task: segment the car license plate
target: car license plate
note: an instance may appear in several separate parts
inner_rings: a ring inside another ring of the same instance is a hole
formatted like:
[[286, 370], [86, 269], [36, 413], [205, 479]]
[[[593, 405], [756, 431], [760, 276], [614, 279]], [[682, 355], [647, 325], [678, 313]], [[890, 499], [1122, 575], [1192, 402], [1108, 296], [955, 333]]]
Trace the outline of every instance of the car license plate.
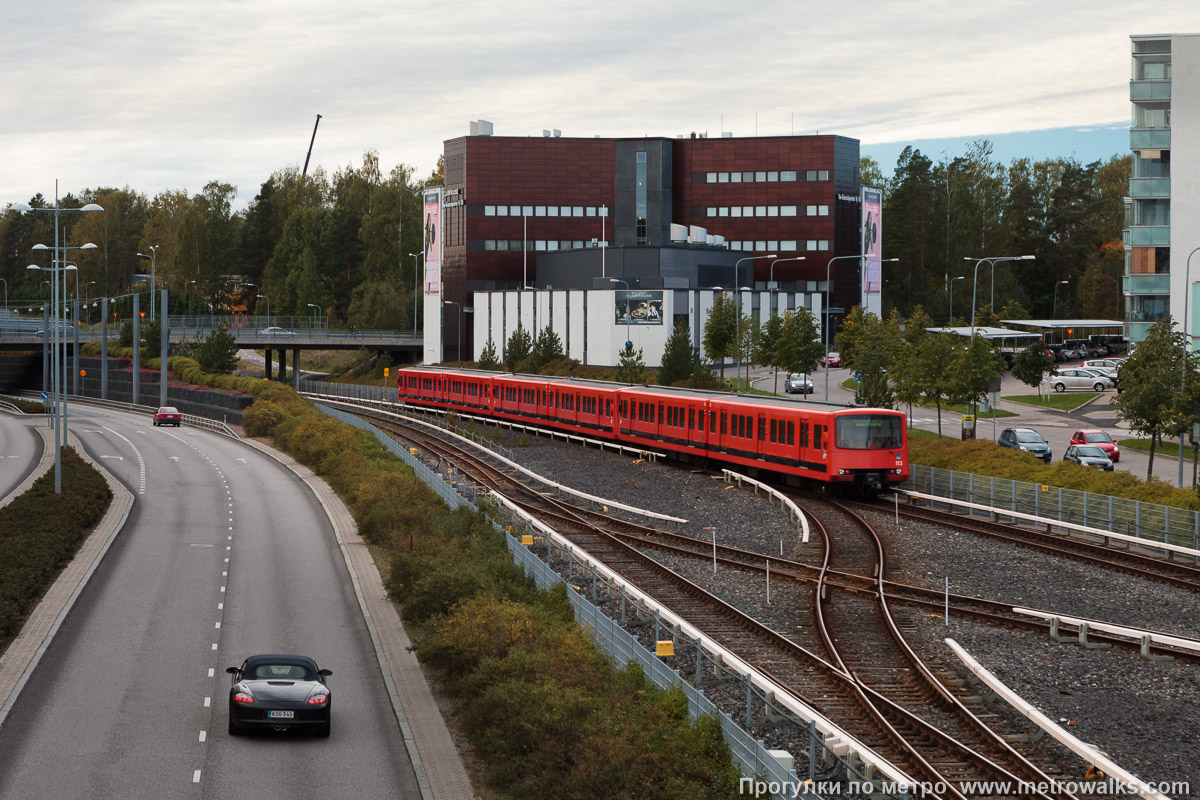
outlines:
[[290, 710], [274, 710], [268, 712], [268, 718], [275, 719], [293, 719], [295, 711]]

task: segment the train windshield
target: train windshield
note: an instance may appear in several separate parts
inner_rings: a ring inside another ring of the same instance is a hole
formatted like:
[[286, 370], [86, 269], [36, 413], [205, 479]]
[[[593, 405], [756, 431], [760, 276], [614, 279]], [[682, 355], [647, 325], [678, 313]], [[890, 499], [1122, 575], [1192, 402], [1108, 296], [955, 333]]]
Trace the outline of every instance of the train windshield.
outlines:
[[836, 428], [836, 443], [838, 448], [854, 450], [865, 449], [897, 449], [903, 446], [902, 417], [894, 415], [882, 415], [864, 414], [837, 417]]

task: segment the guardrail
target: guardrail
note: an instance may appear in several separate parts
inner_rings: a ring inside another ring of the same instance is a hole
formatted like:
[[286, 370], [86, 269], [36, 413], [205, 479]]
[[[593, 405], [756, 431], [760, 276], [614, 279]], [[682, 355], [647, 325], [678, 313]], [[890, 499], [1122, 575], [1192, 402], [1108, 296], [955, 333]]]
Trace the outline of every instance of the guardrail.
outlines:
[[1101, 770], [1105, 775], [1121, 782], [1125, 788], [1148, 800], [1170, 800], [1167, 796], [1157, 791], [1144, 781], [1118, 765], [1094, 747], [1084, 743], [1051, 720], [1044, 714], [1014, 692], [985, 668], [952, 639], [948, 638], [944, 641], [975, 676], [1019, 712], [1074, 753]]
[[796, 520], [802, 535], [802, 543], [808, 543], [810, 531], [806, 515], [802, 511], [792, 500], [768, 485], [749, 477], [728, 469], [722, 469], [726, 484], [734, 481], [740, 488], [744, 482], [753, 485], [756, 496], [760, 490], [767, 492], [769, 497], [779, 501], [781, 508], [787, 508]]
[[24, 412], [16, 405], [7, 401], [0, 400], [0, 408], [18, 415], [24, 415]]
[[1051, 518], [1063, 523], [1081, 523], [1087, 527], [1104, 529], [1150, 542], [1168, 543], [1200, 549], [1200, 513], [1191, 510], [1063, 488], [912, 464], [910, 479], [903, 487], [931, 495], [974, 502], [993, 508], [1007, 516], [1012, 512], [1030, 513], [1040, 518]]
[[[66, 396], [70, 403], [107, 407], [126, 411], [143, 413], [152, 415], [158, 410], [158, 406], [150, 406], [96, 398], [68, 393]], [[186, 414], [181, 414], [182, 421], [187, 424], [208, 429], [240, 440], [240, 436], [225, 423], [194, 415]]]
[[1091, 630], [1131, 639], [1142, 644], [1142, 654], [1150, 658], [1149, 647], [1154, 644], [1200, 653], [1200, 640], [1175, 636], [1161, 632], [1136, 629], [1095, 620], [1017, 607], [1013, 607], [1014, 613], [1030, 616], [1052, 622], [1051, 636], [1057, 636], [1059, 622], [1076, 627], [1082, 642], [1086, 642], [1086, 633]]

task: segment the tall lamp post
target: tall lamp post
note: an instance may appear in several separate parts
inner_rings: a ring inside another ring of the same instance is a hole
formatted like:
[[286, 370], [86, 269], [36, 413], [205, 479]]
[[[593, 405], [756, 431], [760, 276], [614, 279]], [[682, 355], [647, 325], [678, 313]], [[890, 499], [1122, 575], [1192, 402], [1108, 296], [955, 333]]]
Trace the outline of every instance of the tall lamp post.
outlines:
[[414, 338], [418, 332], [417, 322], [418, 306], [418, 301], [420, 285], [420, 281], [419, 258], [423, 258], [424, 254], [410, 253], [409, 255], [414, 258]]
[[322, 316], [322, 312], [320, 306], [312, 303], [309, 303], [305, 305], [310, 308], [316, 309], [316, 315], [318, 319]]
[[458, 336], [457, 351], [458, 349], [457, 361], [461, 363], [462, 325], [462, 310], [461, 306], [458, 302], [445, 300], [443, 304], [446, 305], [453, 305], [457, 307], [458, 317]]
[[[626, 347], [630, 349], [632, 344], [630, 334], [630, 329], [631, 313], [627, 304], [626, 311], [626, 318], [627, 336]], [[609, 282], [624, 284], [627, 292], [629, 291], [629, 286], [627, 282], [623, 280], [614, 278], [608, 278]]]
[[[822, 325], [824, 341], [825, 356], [824, 360], [825, 386], [825, 402], [829, 400], [829, 350], [830, 304], [832, 284], [831, 279], [831, 273], [832, 263], [839, 260], [861, 259], [866, 258], [868, 254], [857, 254], [859, 255], [836, 256], [827, 261], [826, 297], [825, 306], [823, 310], [824, 321]], [[881, 259], [881, 263], [899, 261], [898, 257], [888, 259]]]
[[264, 295], [258, 294], [260, 295], [256, 295], [256, 299], [266, 301], [267, 307], [266, 311], [267, 323], [266, 327], [271, 327], [270, 306], [270, 298]]
[[[800, 256], [802, 257], [797, 257], [778, 259], [771, 261], [769, 277], [769, 282], [773, 283], [773, 271], [776, 265], [785, 262], [797, 262], [806, 260], [806, 257]], [[775, 309], [772, 309], [772, 316], [774, 313]]]
[[135, 255], [140, 258], [150, 260], [152, 265], [150, 307], [150, 314], [151, 320], [155, 320], [156, 272], [156, 255], [160, 245], [153, 245], [147, 248], [151, 251], [150, 256], [139, 252]]
[[965, 257], [964, 260], [976, 262], [973, 277], [972, 302], [971, 329], [971, 335], [973, 339], [975, 329], [977, 288], [978, 269], [980, 264], [986, 261], [992, 263], [994, 269], [994, 263], [1008, 261], [1030, 261], [1036, 258], [1032, 255], [1024, 255], [1020, 256], [998, 257], [985, 257], [979, 258]]
[[84, 297], [83, 306], [87, 315], [88, 321], [90, 325], [90, 311], [87, 311], [88, 307], [89, 287], [94, 284], [98, 283], [98, 281], [89, 281], [85, 283], [84, 290]]
[[0, 278], [0, 282], [4, 282], [4, 312], [5, 328], [7, 331], [8, 325], [8, 297], [7, 280]]
[[[1186, 372], [1189, 360], [1187, 356], [1192, 352], [1192, 336], [1189, 332], [1188, 303], [1191, 292], [1190, 275], [1190, 262], [1192, 257], [1196, 252], [1200, 252], [1200, 246], [1190, 252], [1186, 260], [1184, 290], [1184, 310], [1182, 324], [1182, 331], [1184, 335], [1184, 356], [1181, 361], [1181, 370], [1180, 393], [1184, 390]], [[1179, 441], [1178, 464], [1178, 485], [1181, 489], [1183, 482], [1183, 441], [1184, 435], [1181, 430]]]
[[1052, 318], [1057, 319], [1057, 290], [1059, 286], [1068, 285], [1070, 281], [1064, 280], [1055, 283], [1053, 295]]
[[734, 267], [734, 281], [733, 285], [735, 304], [737, 314], [736, 343], [737, 348], [736, 357], [736, 380], [740, 385], [742, 344], [740, 327], [742, 311], [740, 301], [741, 286], [739, 268], [741, 263], [748, 261], [777, 258], [777, 254], [764, 254], [766, 255], [746, 257], [736, 260]]
[[953, 282], [960, 280], [965, 280], [966, 276], [957, 276], [950, 281], [949, 300], [949, 313], [947, 325], [953, 325], [953, 315], [952, 311], [953, 305]]

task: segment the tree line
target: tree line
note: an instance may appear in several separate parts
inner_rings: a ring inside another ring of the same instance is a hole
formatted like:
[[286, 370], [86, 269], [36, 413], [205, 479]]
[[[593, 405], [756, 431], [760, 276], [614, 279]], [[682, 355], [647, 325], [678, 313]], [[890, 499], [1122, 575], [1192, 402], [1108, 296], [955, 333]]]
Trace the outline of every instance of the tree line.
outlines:
[[[156, 247], [154, 269], [157, 286], [171, 289], [172, 308], [187, 313], [206, 313], [228, 307], [241, 286], [253, 285], [246, 293], [252, 312], [255, 295], [267, 296], [272, 315], [314, 315], [310, 303], [335, 322], [366, 328], [407, 329], [413, 327], [413, 297], [420, 263], [409, 254], [423, 252], [422, 188], [442, 183], [441, 165], [425, 179], [416, 179], [413, 167], [401, 164], [384, 175], [376, 151], [366, 152], [360, 165], [347, 165], [329, 174], [319, 167], [306, 177], [294, 166], [273, 172], [244, 211], [232, 210], [237, 188], [215, 180], [193, 195], [184, 190], [166, 190], [152, 197], [127, 187], [86, 189], [60, 198], [60, 208], [79, 208], [88, 203], [100, 204], [104, 212], [59, 215], [62, 240], [68, 247], [93, 242], [98, 249], [75, 253], [81, 297], [120, 296], [129, 293], [137, 275], [150, 275], [151, 261], [138, 257]], [[0, 214], [0, 277], [6, 281], [11, 307], [38, 304], [49, 296], [40, 273], [25, 270], [30, 262], [49, 267], [49, 254], [30, 250], [35, 243], [54, 245], [54, 214], [6, 211]], [[51, 207], [54, 203], [40, 194], [27, 201], [34, 208]], [[67, 291], [74, 296], [73, 280]]]

